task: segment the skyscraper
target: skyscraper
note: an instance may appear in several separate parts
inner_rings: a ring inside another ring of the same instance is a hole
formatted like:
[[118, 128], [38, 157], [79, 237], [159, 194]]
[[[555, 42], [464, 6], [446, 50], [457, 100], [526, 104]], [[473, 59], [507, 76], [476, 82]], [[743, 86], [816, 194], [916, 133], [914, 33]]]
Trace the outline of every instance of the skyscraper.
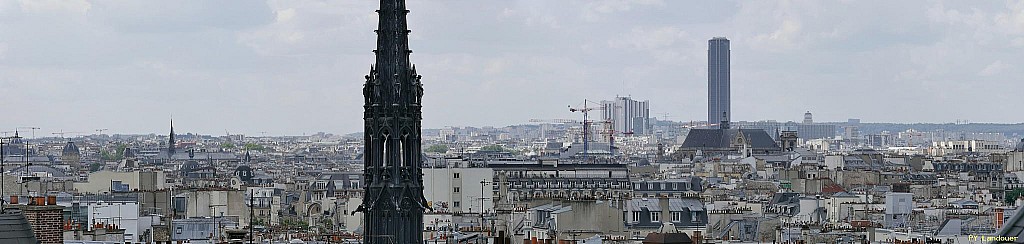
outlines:
[[708, 122], [713, 124], [731, 121], [730, 96], [730, 53], [729, 40], [724, 37], [715, 37], [709, 40], [708, 55]]
[[364, 99], [364, 162], [365, 196], [357, 211], [363, 212], [364, 244], [399, 243], [422, 243], [423, 211], [428, 208], [423, 193], [423, 182], [421, 166], [421, 100], [423, 92], [420, 76], [410, 62], [409, 56], [411, 51], [408, 47], [407, 11], [404, 0], [381, 0], [378, 17], [376, 60], [365, 80], [363, 91]]
[[632, 97], [617, 97], [612, 101], [601, 101], [603, 113], [601, 118], [605, 121], [610, 121], [616, 133], [624, 133], [647, 134], [649, 125], [649, 101], [637, 101], [630, 98]]

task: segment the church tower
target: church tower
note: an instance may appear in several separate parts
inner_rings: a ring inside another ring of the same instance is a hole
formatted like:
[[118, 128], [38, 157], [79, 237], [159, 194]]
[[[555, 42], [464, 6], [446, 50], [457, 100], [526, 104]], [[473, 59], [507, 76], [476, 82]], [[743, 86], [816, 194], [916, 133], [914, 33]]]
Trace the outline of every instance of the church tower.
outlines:
[[173, 159], [173, 156], [176, 152], [176, 143], [174, 130], [173, 123], [173, 119], [171, 119], [170, 122], [170, 129], [168, 145], [168, 159]]
[[410, 62], [409, 56], [412, 51], [408, 47], [407, 11], [404, 0], [380, 0], [379, 19], [377, 34], [376, 60], [365, 80], [363, 94], [365, 99], [364, 112], [364, 152], [365, 196], [358, 210], [363, 212], [364, 243], [371, 244], [396, 243], [422, 243], [423, 211], [428, 208], [423, 195], [423, 183], [421, 165], [421, 100], [423, 93], [420, 77]]

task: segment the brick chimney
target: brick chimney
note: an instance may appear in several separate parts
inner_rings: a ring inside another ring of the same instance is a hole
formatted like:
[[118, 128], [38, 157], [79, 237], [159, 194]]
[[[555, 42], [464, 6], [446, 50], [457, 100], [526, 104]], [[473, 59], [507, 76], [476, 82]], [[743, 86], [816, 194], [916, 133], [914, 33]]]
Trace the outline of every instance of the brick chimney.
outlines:
[[30, 205], [7, 205], [7, 207], [20, 209], [25, 216], [32, 228], [35, 236], [38, 241], [43, 244], [61, 244], [64, 242], [63, 237], [63, 225], [62, 221], [63, 215], [63, 206], [56, 205], [56, 198], [53, 196], [53, 205], [47, 205], [46, 197], [34, 197], [29, 200]]

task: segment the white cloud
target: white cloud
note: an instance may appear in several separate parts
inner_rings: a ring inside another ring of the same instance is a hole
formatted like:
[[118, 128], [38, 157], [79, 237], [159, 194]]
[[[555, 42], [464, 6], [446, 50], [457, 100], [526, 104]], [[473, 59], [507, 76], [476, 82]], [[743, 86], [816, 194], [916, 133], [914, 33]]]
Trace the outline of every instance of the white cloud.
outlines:
[[683, 64], [684, 61], [692, 60], [696, 60], [694, 55], [703, 55], [704, 52], [699, 51], [703, 46], [704, 38], [693, 37], [678, 27], [668, 26], [660, 27], [635, 27], [630, 32], [622, 34], [615, 39], [610, 40], [606, 43], [609, 47], [644, 53], [652, 57], [656, 60], [658, 65], [664, 65], [673, 66]]
[[1000, 73], [1005, 69], [1008, 68], [1008, 65], [1004, 63], [1000, 60], [998, 60], [988, 65], [979, 72], [980, 75], [987, 76], [991, 76], [996, 75]]
[[687, 37], [687, 33], [676, 27], [664, 26], [666, 27], [646, 28], [638, 27], [632, 29], [630, 33], [619, 36], [623, 39], [609, 41], [609, 46], [614, 47], [628, 47], [640, 50], [651, 50], [668, 48]]
[[753, 38], [755, 43], [759, 42], [767, 46], [774, 47], [773, 50], [786, 49], [792, 49], [798, 45], [797, 41], [802, 40], [801, 35], [801, 23], [791, 19], [783, 20], [779, 27], [772, 32], [759, 35]]
[[276, 21], [279, 22], [286, 22], [290, 20], [295, 16], [296, 12], [294, 8], [289, 8], [282, 10], [276, 11]]
[[634, 6], [653, 5], [663, 5], [665, 1], [659, 0], [597, 0], [593, 1], [589, 1], [585, 2], [582, 15], [585, 20], [590, 21], [597, 21], [601, 19], [603, 15], [614, 14], [612, 13], [628, 11], [634, 8]]
[[[270, 7], [275, 13], [275, 20], [271, 23], [249, 30], [240, 31], [237, 35], [238, 41], [264, 56], [296, 56], [324, 54], [324, 50], [341, 48], [340, 43], [372, 40], [376, 22], [373, 4], [369, 2], [321, 1], [272, 1]], [[369, 12], [359, 10], [372, 10]]]
[[84, 0], [21, 0], [19, 1], [22, 11], [31, 14], [51, 13], [56, 12], [63, 13], [65, 12], [77, 14], [86, 14], [92, 6], [92, 4]]
[[[706, 116], [706, 41], [716, 35], [732, 39], [734, 96], [736, 119], [797, 119], [813, 103], [825, 122], [860, 116], [867, 121], [943, 121], [953, 116], [997, 122], [1024, 120], [1020, 115], [1000, 113], [946, 100], [958, 96], [985, 96], [993, 104], [1009, 104], [1015, 101], [989, 93], [1024, 89], [1013, 61], [1024, 55], [1024, 2], [895, 2], [704, 2], [611, 0], [595, 1], [462, 1], [427, 0], [410, 1], [413, 57], [427, 89], [424, 125], [503, 125], [535, 118], [569, 117], [563, 105], [627, 94], [652, 101], [652, 112], [667, 112], [682, 120], [698, 120]], [[163, 129], [168, 113], [200, 132], [235, 131], [278, 131], [291, 134], [318, 131], [351, 132], [361, 129], [359, 87], [373, 59], [376, 1], [277, 0], [232, 2], [180, 1], [0, 1], [0, 92], [20, 96], [0, 101], [0, 105], [22, 116], [8, 123], [65, 129], [68, 115], [83, 115], [74, 124], [89, 128], [123, 128], [127, 132], [150, 132]], [[891, 111], [888, 104], [935, 100], [943, 110]], [[889, 100], [864, 100], [863, 94], [882, 96]], [[795, 89], [800, 89], [800, 96], [779, 98]], [[27, 98], [32, 105], [13, 104]], [[126, 112], [138, 120], [122, 120]], [[453, 113], [455, 108], [473, 113]], [[951, 116], [948, 110], [965, 111]]]

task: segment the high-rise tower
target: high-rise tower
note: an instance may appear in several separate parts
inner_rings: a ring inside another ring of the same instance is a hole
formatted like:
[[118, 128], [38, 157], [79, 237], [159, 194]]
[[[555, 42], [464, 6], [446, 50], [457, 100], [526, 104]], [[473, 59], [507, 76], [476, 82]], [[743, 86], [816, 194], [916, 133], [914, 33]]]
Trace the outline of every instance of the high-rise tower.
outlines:
[[649, 101], [640, 101], [634, 100], [630, 97], [621, 97], [617, 96], [614, 101], [601, 101], [602, 111], [602, 120], [611, 122], [612, 128], [617, 133], [633, 133], [641, 135], [645, 135], [651, 132], [647, 130], [650, 126], [649, 105]]
[[724, 37], [716, 37], [709, 40], [708, 55], [708, 123], [718, 123], [731, 121], [730, 96], [730, 53], [729, 40]]
[[408, 47], [407, 11], [404, 0], [381, 0], [378, 15], [376, 61], [365, 78], [363, 93], [365, 99], [364, 112], [364, 152], [365, 196], [358, 210], [363, 212], [364, 242], [368, 244], [389, 243], [422, 243], [423, 213], [427, 206], [423, 193], [421, 162], [421, 100], [423, 93], [420, 77], [410, 63], [409, 56], [412, 51]]

